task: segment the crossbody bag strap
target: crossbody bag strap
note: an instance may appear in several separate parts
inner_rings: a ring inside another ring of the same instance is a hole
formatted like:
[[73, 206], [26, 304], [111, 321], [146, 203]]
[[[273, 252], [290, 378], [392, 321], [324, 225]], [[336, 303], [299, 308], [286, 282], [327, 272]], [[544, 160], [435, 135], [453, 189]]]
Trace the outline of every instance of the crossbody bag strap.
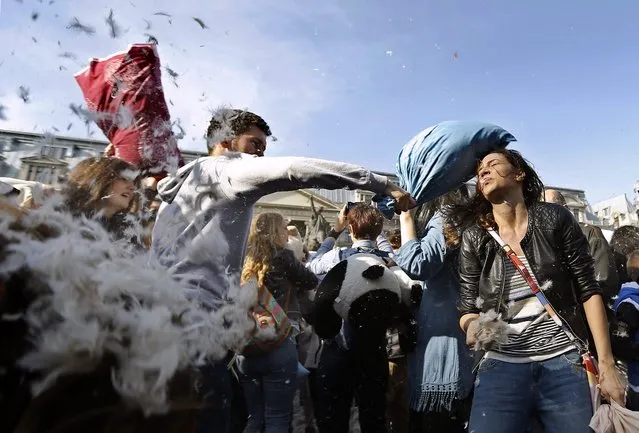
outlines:
[[584, 352], [586, 348], [584, 344], [574, 333], [557, 312], [538, 285], [530, 272], [525, 265], [519, 258], [514, 251], [499, 235], [494, 229], [490, 228], [486, 230], [500, 246], [506, 254], [516, 269], [524, 279], [531, 289], [533, 293], [554, 322], [559, 326], [572, 343], [576, 345], [580, 352]]

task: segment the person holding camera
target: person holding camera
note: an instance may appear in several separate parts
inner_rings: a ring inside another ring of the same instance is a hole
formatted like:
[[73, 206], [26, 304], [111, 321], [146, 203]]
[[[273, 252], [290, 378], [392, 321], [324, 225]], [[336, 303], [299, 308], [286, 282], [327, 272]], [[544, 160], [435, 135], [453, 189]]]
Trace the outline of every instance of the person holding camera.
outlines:
[[[343, 207], [338, 216], [338, 221], [336, 227], [330, 231], [327, 237], [322, 243], [313, 257], [306, 266], [317, 275], [324, 275], [337, 264], [351, 255], [359, 252], [370, 253], [377, 251], [383, 251], [386, 256], [393, 253], [393, 248], [382, 233], [383, 223], [383, 216], [378, 210], [364, 203], [349, 203]], [[353, 243], [351, 248], [343, 249], [335, 248], [337, 239], [348, 226]]]
[[[350, 427], [352, 402], [354, 397], [359, 410], [359, 422], [362, 433], [386, 432], [386, 397], [389, 373], [385, 339], [385, 333], [379, 334], [370, 330], [365, 333], [357, 332], [345, 322], [340, 332], [335, 338], [323, 341], [314, 385], [315, 393], [315, 416], [320, 433], [345, 433], [352, 431]], [[349, 203], [340, 212], [337, 226], [331, 231], [307, 266], [318, 275], [326, 274], [337, 264], [356, 254], [373, 254], [386, 258], [393, 252], [390, 243], [381, 235], [383, 226], [383, 216], [379, 210], [364, 203]], [[344, 249], [334, 248], [336, 240], [348, 225], [353, 243], [352, 247]]]

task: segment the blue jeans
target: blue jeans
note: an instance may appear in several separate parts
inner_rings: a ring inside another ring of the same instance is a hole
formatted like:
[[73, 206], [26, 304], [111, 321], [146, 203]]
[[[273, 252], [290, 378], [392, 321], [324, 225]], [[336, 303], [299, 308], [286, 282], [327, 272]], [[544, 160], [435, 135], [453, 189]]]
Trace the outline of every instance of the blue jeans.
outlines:
[[475, 386], [469, 433], [520, 433], [529, 430], [536, 415], [544, 426], [545, 433], [586, 433], [591, 431], [588, 426], [593, 415], [587, 377], [581, 363], [581, 358], [576, 350], [546, 361], [526, 363], [509, 363], [487, 358], [480, 363]]
[[200, 369], [201, 378], [200, 397], [205, 408], [199, 411], [196, 418], [196, 424], [195, 433], [228, 433], [230, 425], [232, 393], [232, 376], [227, 366], [227, 362], [224, 360], [218, 363], [208, 365]]
[[292, 415], [294, 398], [297, 387], [296, 383], [298, 359], [297, 348], [291, 339], [287, 339], [280, 347], [264, 354], [239, 357], [239, 363], [240, 377], [244, 391], [249, 417], [244, 433], [288, 433]]

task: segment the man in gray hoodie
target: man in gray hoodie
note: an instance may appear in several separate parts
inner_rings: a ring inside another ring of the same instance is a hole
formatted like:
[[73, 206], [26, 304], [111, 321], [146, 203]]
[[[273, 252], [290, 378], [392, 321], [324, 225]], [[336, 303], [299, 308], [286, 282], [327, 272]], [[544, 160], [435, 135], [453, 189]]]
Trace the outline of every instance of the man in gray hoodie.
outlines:
[[[188, 296], [214, 310], [225, 304], [230, 287], [238, 284], [255, 203], [262, 197], [275, 192], [311, 188], [337, 189], [356, 188], [392, 196], [396, 201], [398, 211], [406, 210], [414, 206], [414, 201], [404, 190], [390, 182], [387, 178], [355, 165], [301, 157], [263, 157], [267, 139], [271, 134], [270, 128], [262, 118], [247, 111], [223, 109], [214, 113], [207, 134], [209, 156], [198, 159], [181, 168], [174, 176], [164, 179], [158, 183], [158, 192], [163, 202], [159, 210], [153, 231], [151, 253], [162, 265], [183, 276], [188, 286]], [[226, 431], [228, 415], [208, 413], [208, 421], [202, 421], [201, 432], [215, 425], [215, 431]], [[216, 377], [210, 388], [220, 391], [228, 385], [219, 382], [227, 379], [220, 364], [211, 375]]]
[[226, 109], [214, 116], [207, 132], [209, 156], [198, 159], [181, 168], [176, 174], [161, 181], [158, 185], [158, 192], [163, 202], [159, 210], [153, 231], [151, 253], [165, 266], [187, 277], [192, 297], [213, 309], [217, 309], [224, 303], [229, 287], [239, 280], [254, 204], [262, 197], [275, 192], [311, 188], [337, 189], [356, 188], [389, 195], [395, 198], [401, 210], [411, 207], [414, 202], [407, 193], [384, 177], [356, 165], [299, 157], [263, 157], [267, 138], [271, 135], [270, 128], [262, 118], [250, 112]]

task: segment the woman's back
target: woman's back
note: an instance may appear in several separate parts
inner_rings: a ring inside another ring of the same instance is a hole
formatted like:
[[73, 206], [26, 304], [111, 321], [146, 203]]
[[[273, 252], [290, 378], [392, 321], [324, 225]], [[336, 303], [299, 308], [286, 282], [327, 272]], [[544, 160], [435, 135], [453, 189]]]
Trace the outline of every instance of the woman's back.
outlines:
[[286, 248], [277, 247], [275, 250], [271, 259], [269, 271], [265, 274], [264, 284], [284, 309], [292, 320], [300, 320], [301, 316], [297, 293], [300, 291], [311, 290], [317, 286], [318, 282], [318, 278], [299, 261], [295, 257], [293, 252]]

